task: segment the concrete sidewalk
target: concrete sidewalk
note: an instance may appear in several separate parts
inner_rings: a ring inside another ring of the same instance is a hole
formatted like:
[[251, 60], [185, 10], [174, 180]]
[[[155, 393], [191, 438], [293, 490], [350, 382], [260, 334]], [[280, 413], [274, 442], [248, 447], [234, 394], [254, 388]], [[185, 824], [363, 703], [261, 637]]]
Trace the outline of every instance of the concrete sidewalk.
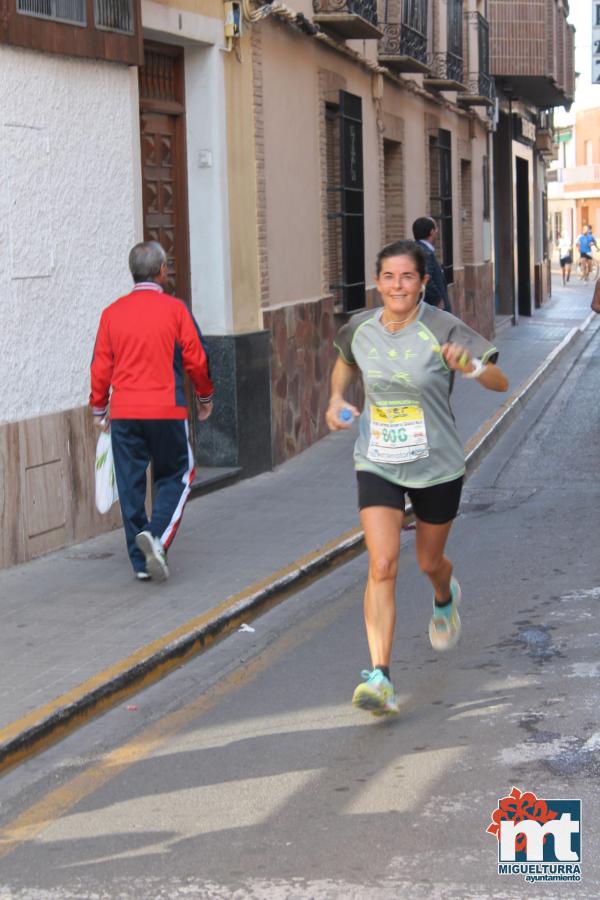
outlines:
[[[120, 530], [0, 573], [0, 653], [2, 661], [0, 696], [0, 768], [13, 764], [45, 741], [55, 739], [72, 719], [122, 698], [137, 676], [136, 688], [166, 671], [167, 664], [203, 647], [224, 627], [237, 627], [249, 602], [280, 590], [282, 585], [296, 580], [303, 567], [321, 563], [340, 548], [340, 536], [349, 533], [351, 543], [356, 545], [358, 524], [352, 454], [355, 432], [332, 435], [276, 470], [199, 498], [188, 506], [181, 530], [170, 557], [171, 578], [164, 586], [133, 581]], [[575, 281], [564, 290], [554, 278], [554, 295], [547, 305], [517, 327], [506, 327], [496, 338], [501, 365], [510, 378], [512, 397], [569, 335], [562, 352], [576, 354], [581, 335], [571, 331], [588, 318], [592, 287]], [[507, 395], [497, 395], [458, 377], [452, 402], [461, 436], [466, 445], [506, 403]], [[181, 642], [194, 633], [197, 637], [185, 647]], [[592, 320], [590, 332], [599, 326], [600, 317]]]

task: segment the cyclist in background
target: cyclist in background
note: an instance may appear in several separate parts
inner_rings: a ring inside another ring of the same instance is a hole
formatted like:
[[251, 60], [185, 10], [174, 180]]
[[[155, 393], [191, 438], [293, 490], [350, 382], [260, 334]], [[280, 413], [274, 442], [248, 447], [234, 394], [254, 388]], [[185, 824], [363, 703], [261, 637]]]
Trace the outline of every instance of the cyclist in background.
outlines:
[[591, 269], [592, 258], [592, 245], [598, 250], [598, 247], [591, 225], [587, 225], [584, 232], [578, 238], [576, 244], [579, 250], [584, 280], [588, 282]]

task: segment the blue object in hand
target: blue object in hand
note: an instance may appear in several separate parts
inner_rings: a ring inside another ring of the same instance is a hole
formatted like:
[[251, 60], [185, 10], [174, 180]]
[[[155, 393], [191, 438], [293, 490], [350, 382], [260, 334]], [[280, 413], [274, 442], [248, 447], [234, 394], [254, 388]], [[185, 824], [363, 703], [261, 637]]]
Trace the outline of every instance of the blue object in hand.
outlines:
[[353, 420], [353, 415], [351, 411], [347, 408], [343, 408], [339, 414], [339, 419], [344, 422], [349, 422]]

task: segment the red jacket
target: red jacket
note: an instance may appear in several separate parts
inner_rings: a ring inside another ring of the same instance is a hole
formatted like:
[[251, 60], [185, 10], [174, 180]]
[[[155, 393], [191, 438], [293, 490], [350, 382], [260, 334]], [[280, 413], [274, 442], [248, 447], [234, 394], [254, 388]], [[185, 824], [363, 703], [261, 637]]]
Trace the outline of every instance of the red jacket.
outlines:
[[183, 372], [187, 372], [200, 399], [207, 400], [214, 394], [205, 345], [199, 329], [191, 313], [182, 301], [163, 292], [157, 284], [145, 283], [135, 287], [131, 293], [117, 300], [102, 312], [91, 367], [91, 386], [90, 403], [96, 415], [106, 412], [111, 385], [110, 419], [185, 419], [188, 413], [183, 383]]

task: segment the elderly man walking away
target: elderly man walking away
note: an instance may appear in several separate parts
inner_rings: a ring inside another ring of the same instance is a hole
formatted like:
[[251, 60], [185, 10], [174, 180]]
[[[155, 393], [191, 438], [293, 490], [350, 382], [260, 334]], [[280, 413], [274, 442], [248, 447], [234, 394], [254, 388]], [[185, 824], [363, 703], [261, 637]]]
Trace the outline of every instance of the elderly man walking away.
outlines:
[[[187, 408], [183, 382], [184, 370], [189, 375], [196, 392], [198, 418], [203, 421], [211, 415], [213, 388], [204, 341], [194, 318], [184, 303], [164, 292], [168, 279], [167, 260], [164, 249], [155, 241], [133, 246], [129, 256], [129, 265], [135, 285], [131, 293], [118, 299], [102, 312], [91, 367], [91, 388], [90, 401], [97, 426], [107, 429], [106, 416], [110, 402], [110, 426], [116, 477], [129, 557], [137, 579], [163, 581], [169, 576], [166, 555], [178, 529], [194, 476], [194, 461], [188, 438]], [[145, 511], [146, 469], [152, 461], [155, 492], [150, 522]]]
[[412, 227], [414, 239], [421, 247], [425, 255], [426, 263], [426, 274], [430, 276], [425, 289], [425, 301], [431, 305], [438, 307], [450, 312], [451, 310], [445, 277], [442, 269], [435, 255], [435, 243], [438, 233], [437, 226], [435, 220], [429, 217], [420, 217], [415, 220]]

